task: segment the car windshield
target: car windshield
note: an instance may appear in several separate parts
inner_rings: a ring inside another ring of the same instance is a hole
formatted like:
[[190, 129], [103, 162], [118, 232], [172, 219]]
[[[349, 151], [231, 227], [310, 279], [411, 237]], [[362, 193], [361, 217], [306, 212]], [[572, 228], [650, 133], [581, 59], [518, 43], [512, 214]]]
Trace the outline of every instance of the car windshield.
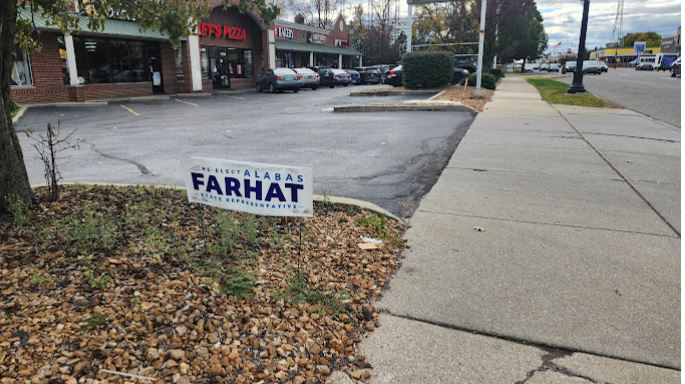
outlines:
[[275, 74], [280, 75], [290, 75], [294, 74], [294, 71], [292, 69], [284, 68], [277, 68], [273, 70]]
[[300, 74], [312, 74], [315, 72], [307, 68], [295, 68], [294, 71]]

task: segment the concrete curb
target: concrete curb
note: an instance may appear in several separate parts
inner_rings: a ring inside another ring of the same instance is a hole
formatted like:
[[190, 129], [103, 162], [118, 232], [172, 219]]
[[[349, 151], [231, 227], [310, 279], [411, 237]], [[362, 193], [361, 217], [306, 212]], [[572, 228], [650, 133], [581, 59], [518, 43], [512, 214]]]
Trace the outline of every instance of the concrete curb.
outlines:
[[17, 122], [21, 119], [28, 108], [25, 106], [21, 106], [20, 108], [15, 115], [15, 116], [12, 117], [12, 123], [14, 124]]
[[199, 92], [201, 93], [178, 93], [172, 96], [179, 98], [177, 97], [188, 98], [194, 98], [209, 97], [214, 96], [210, 93], [205, 93]]
[[[338, 196], [320, 195], [314, 195], [313, 200], [319, 202], [328, 201], [335, 204], [348, 205], [354, 206], [380, 214], [391, 218], [399, 222], [404, 222], [404, 221], [385, 209], [367, 201], [351, 198]], [[111, 186], [117, 186], [122, 187], [135, 186], [139, 185], [153, 187], [180, 190], [186, 191], [185, 187], [181, 186], [161, 184], [142, 184], [120, 183], [96, 182], [65, 182], [60, 184], [60, 185]], [[44, 187], [47, 185], [43, 183], [31, 184], [31, 188]]]
[[251, 89], [233, 90], [215, 90], [213, 91], [213, 95], [235, 95], [247, 93], [253, 91], [252, 87]]
[[381, 96], [390, 96], [413, 95], [421, 95], [434, 94], [441, 91], [441, 89], [430, 89], [408, 90], [402, 90], [386, 89], [388, 90], [366, 91], [354, 91], [350, 92], [349, 96], [356, 97]]
[[[128, 102], [129, 103], [141, 102], [156, 101], [167, 101], [171, 99], [171, 95], [159, 95], [155, 96], [147, 96], [133, 97], [113, 98], [104, 100], [107, 104], [114, 103]], [[97, 101], [96, 99], [92, 101]]]
[[403, 111], [441, 111], [464, 112], [477, 112], [473, 108], [457, 102], [410, 102], [412, 103], [389, 104], [367, 104], [357, 105], [333, 106], [333, 112], [380, 112]]

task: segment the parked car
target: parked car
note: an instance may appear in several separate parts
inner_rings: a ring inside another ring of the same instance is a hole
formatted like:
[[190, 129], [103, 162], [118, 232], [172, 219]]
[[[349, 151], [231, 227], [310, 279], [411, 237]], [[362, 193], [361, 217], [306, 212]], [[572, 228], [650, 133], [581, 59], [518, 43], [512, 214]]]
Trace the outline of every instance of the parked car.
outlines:
[[542, 63], [541, 65], [540, 63], [539, 71], [544, 71], [549, 72], [549, 64], [547, 63]]
[[561, 67], [558, 63], [550, 63], [549, 66], [548, 71], [551, 72], [559, 72]]
[[296, 93], [298, 92], [301, 86], [301, 76], [291, 69], [287, 68], [276, 68], [272, 69], [268, 69], [259, 76], [256, 83], [256, 88], [257, 92], [261, 92], [264, 90], [268, 90], [272, 93], [284, 90], [291, 90]]
[[603, 71], [602, 67], [602, 63], [601, 63], [597, 61], [590, 60], [587, 60], [583, 61], [583, 73], [586, 74], [590, 74], [601, 75]]
[[673, 63], [671, 66], [671, 75], [672, 77], [681, 76], [681, 59], [679, 56]]
[[453, 69], [453, 71], [451, 83], [454, 84], [458, 84], [464, 78], [468, 77], [470, 73], [467, 69], [455, 66]]
[[471, 73], [475, 73], [477, 72], [477, 68], [475, 64], [472, 61], [468, 60], [456, 60], [454, 64], [455, 69], [456, 68], [461, 68], [465, 69]]
[[361, 84], [379, 84], [381, 80], [381, 72], [377, 68], [369, 67], [359, 67], [354, 69], [359, 72]]
[[335, 78], [334, 76], [333, 69], [328, 67], [318, 67], [318, 73], [320, 80], [320, 86], [327, 86], [331, 88], [334, 88], [336, 84]]
[[566, 61], [561, 68], [562, 75], [568, 72], [574, 72], [576, 67], [576, 61]]
[[402, 65], [399, 65], [391, 70], [387, 73], [385, 83], [391, 85], [395, 87], [400, 86], [403, 84], [402, 77]]
[[340, 69], [332, 69], [333, 76], [335, 83], [335, 85], [340, 85], [347, 86], [352, 83], [352, 79], [350, 74], [344, 70]]
[[391, 67], [395, 67], [397, 65], [376, 65], [372, 67], [380, 71], [381, 75], [381, 83], [385, 83], [385, 81], [387, 78], [387, 74], [389, 71]]
[[680, 57], [676, 54], [664, 53], [660, 53], [656, 55], [655, 62], [655, 68], [659, 71], [663, 70], [666, 71], [670, 71], [673, 63]]
[[299, 75], [301, 76], [301, 88], [310, 88], [313, 90], [317, 90], [320, 84], [320, 79], [319, 74], [312, 70], [308, 68], [294, 68], [293, 70]]
[[344, 71], [350, 74], [351, 78], [352, 84], [359, 85], [361, 84], [361, 77], [359, 72], [353, 69], [345, 69]]

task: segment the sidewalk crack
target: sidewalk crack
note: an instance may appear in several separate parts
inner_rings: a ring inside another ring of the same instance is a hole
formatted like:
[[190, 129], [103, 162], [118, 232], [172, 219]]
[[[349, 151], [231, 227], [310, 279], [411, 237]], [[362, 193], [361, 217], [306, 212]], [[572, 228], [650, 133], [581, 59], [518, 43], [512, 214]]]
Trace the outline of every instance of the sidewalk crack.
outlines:
[[588, 376], [575, 373], [564, 367], [557, 365], [554, 360], [565, 357], [572, 356], [574, 352], [545, 347], [539, 347], [540, 350], [547, 352], [541, 358], [541, 365], [534, 369], [528, 372], [525, 379], [516, 382], [513, 384], [525, 384], [537, 373], [547, 371], [557, 373], [569, 377], [582, 379], [594, 384], [612, 384], [610, 383], [596, 380]]

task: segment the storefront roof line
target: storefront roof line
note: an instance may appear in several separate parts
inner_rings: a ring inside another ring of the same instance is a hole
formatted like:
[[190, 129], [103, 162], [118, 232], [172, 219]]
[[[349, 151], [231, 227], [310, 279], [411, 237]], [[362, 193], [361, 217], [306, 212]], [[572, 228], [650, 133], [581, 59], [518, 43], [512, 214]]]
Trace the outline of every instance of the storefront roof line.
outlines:
[[354, 49], [349, 47], [337, 47], [314, 44], [305, 42], [295, 41], [277, 40], [275, 44], [276, 49], [305, 52], [310, 52], [330, 54], [358, 55], [361, 54]]
[[[103, 35], [144, 39], [168, 40], [168, 36], [164, 34], [157, 28], [143, 30], [136, 22], [132, 21], [112, 19], [105, 19], [103, 30], [91, 30], [88, 26], [88, 20], [87, 16], [79, 15], [79, 28], [82, 33], [91, 33]], [[33, 18], [37, 29], [42, 30], [47, 30], [60, 31], [57, 27], [48, 23], [46, 19], [41, 16], [39, 12], [34, 12]], [[24, 19], [31, 20], [31, 11], [27, 8], [19, 8], [19, 17]]]

